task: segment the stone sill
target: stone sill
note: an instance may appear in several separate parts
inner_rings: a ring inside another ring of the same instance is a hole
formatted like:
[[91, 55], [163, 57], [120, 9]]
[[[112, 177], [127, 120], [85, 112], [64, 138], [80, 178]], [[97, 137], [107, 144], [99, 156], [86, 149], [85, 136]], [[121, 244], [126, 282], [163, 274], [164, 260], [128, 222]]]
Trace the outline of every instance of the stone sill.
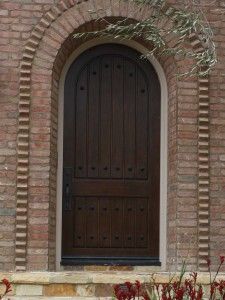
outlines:
[[[42, 271], [40, 272], [0, 272], [0, 279], [6, 278], [13, 284], [26, 284], [33, 285], [37, 284], [41, 285], [58, 284], [113, 284], [122, 283], [126, 281], [134, 282], [135, 280], [139, 280], [141, 282], [148, 283], [151, 281], [153, 274], [156, 283], [167, 283], [175, 273], [178, 277], [180, 273], [168, 272], [151, 272], [117, 271], [104, 271], [100, 272], [92, 271], [78, 271], [56, 272], [48, 272]], [[208, 272], [198, 272], [198, 283], [205, 285], [209, 284], [210, 280]], [[225, 279], [225, 273], [219, 273], [216, 279]], [[186, 276], [189, 276], [190, 272], [186, 272]], [[212, 273], [212, 277], [213, 279], [216, 273]]]
[[112, 297], [67, 297], [61, 296], [63, 297], [58, 296], [54, 297], [54, 296], [47, 297], [43, 296], [33, 296], [35, 297], [29, 296], [10, 296], [10, 299], [8, 300], [112, 300]]

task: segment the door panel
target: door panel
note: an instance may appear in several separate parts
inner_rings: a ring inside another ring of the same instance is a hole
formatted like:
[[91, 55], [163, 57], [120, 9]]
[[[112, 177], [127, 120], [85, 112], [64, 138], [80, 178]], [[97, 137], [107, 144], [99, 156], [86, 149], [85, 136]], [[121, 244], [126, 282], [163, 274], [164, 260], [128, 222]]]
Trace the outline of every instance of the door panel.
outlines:
[[149, 62], [139, 59], [139, 53], [125, 46], [113, 45], [103, 45], [91, 49], [83, 53], [71, 66], [68, 72], [65, 83], [64, 128], [64, 158], [63, 203], [62, 251], [62, 264], [104, 263], [109, 264], [159, 264], [159, 202], [160, 102], [160, 89], [156, 73]]
[[[82, 249], [79, 253], [84, 253], [85, 248], [124, 248], [123, 253], [127, 252], [126, 248], [146, 248], [148, 243], [148, 225], [147, 221], [148, 215], [147, 198], [138, 198], [104, 197], [76, 197], [74, 200], [73, 216], [74, 222], [73, 233], [74, 231], [73, 242], [73, 247]], [[88, 253], [89, 249], [85, 252]]]

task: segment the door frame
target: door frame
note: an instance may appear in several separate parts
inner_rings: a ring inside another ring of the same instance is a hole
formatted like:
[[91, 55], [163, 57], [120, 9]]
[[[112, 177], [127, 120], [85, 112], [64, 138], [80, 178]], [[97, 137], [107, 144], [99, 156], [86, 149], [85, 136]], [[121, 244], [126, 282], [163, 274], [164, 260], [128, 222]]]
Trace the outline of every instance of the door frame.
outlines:
[[[61, 257], [62, 220], [62, 192], [63, 158], [63, 139], [64, 93], [64, 87], [66, 75], [72, 63], [80, 54], [88, 49], [101, 44], [112, 43], [125, 45], [136, 50], [142, 54], [147, 53], [148, 49], [137, 42], [129, 40], [125, 41], [117, 41], [105, 38], [96, 38], [82, 44], [70, 55], [62, 70], [59, 85], [58, 116], [58, 141], [57, 145], [58, 155], [57, 184], [56, 223], [56, 270], [59, 271], [64, 268], [60, 265]], [[160, 222], [159, 220], [160, 228], [160, 235], [159, 256], [161, 263], [161, 271], [165, 270], [166, 264], [166, 260], [167, 238], [166, 234], [167, 230], [167, 184], [168, 144], [167, 132], [168, 126], [168, 91], [166, 78], [162, 67], [156, 58], [150, 56], [149, 60], [155, 69], [160, 83], [161, 91], [161, 121], [160, 144]]]

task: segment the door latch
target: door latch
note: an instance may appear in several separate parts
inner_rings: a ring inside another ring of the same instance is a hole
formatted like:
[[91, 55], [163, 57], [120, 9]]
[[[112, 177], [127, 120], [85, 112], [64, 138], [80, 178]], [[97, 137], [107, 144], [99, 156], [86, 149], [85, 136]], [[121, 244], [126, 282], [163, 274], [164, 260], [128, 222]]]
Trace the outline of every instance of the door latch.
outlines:
[[63, 209], [66, 210], [71, 210], [72, 208], [72, 183], [73, 173], [73, 169], [68, 167], [66, 169], [66, 166], [63, 170]]

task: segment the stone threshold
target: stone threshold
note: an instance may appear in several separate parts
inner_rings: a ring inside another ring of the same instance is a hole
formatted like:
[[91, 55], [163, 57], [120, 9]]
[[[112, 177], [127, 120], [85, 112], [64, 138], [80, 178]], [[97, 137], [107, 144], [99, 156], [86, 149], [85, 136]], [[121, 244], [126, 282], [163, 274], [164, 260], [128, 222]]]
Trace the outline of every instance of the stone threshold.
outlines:
[[91, 300], [112, 300], [112, 297], [53, 297], [47, 297], [33, 296], [35, 297], [27, 296], [10, 296], [10, 298], [9, 300], [42, 300], [84, 300], [82, 299]]
[[[92, 271], [74, 271], [58, 272], [38, 271], [32, 272], [0, 272], [0, 278], [6, 278], [13, 284], [38, 284], [45, 285], [62, 283], [73, 284], [97, 284], [101, 283], [110, 284], [115, 284], [122, 283], [126, 281], [130, 281], [133, 282], [137, 280], [144, 283], [149, 283], [153, 276], [156, 283], [165, 283], [169, 281], [173, 277], [179, 276], [180, 272], [145, 272], [123, 271], [104, 271], [100, 272]], [[207, 272], [198, 272], [198, 282], [202, 284], [209, 284], [210, 280], [209, 273]], [[219, 279], [225, 279], [225, 272], [222, 273], [220, 272], [217, 277]], [[187, 276], [191, 273], [187, 271], [186, 276]], [[212, 272], [212, 278], [216, 274]]]
[[[13, 291], [9, 296], [10, 300], [18, 300], [27, 299], [32, 300], [41, 299], [64, 300], [75, 299], [80, 300], [84, 298], [91, 300], [100, 300], [112, 298], [113, 294], [113, 284], [123, 283], [127, 281], [135, 282], [135, 279], [147, 284], [151, 282], [153, 276], [156, 283], [165, 283], [169, 281], [173, 275], [179, 277], [179, 273], [159, 272], [155, 273], [145, 272], [123, 271], [86, 271], [88, 272], [80, 271], [68, 271], [66, 272], [0, 272], [0, 279], [7, 278], [12, 283]], [[198, 272], [198, 283], [206, 286], [210, 283], [209, 273]], [[220, 273], [217, 279], [225, 279], [225, 273]], [[187, 271], [187, 276], [190, 274]]]

